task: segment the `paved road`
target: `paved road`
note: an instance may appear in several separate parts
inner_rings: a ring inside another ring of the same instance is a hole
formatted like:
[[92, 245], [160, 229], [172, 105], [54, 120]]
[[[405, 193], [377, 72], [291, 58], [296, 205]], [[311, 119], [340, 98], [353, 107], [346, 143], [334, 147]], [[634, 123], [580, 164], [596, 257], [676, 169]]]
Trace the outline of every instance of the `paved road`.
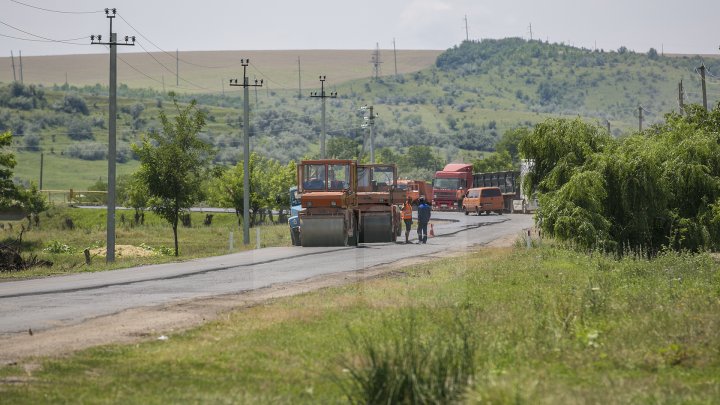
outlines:
[[433, 254], [442, 251], [482, 244], [510, 234], [517, 234], [532, 225], [532, 217], [528, 215], [465, 216], [459, 213], [436, 213], [432, 217], [450, 221], [433, 226], [436, 236], [423, 245], [410, 245], [390, 243], [362, 244], [358, 247], [310, 248], [294, 247], [268, 248], [185, 262], [146, 266], [96, 273], [88, 273], [57, 277], [0, 283], [0, 334], [10, 334], [29, 330], [42, 330], [79, 323], [87, 319], [119, 312], [130, 308], [166, 304], [170, 302], [252, 290], [283, 282], [304, 280], [312, 277], [334, 273], [355, 271], [379, 265], [393, 263], [407, 258]]

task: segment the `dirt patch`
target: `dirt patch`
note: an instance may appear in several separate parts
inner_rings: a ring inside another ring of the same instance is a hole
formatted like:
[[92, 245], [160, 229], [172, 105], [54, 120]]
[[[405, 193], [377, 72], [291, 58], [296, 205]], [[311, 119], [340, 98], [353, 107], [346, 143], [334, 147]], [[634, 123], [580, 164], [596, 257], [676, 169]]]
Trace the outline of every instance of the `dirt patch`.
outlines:
[[[0, 366], [23, 364], [23, 367], [33, 366], [32, 357], [47, 356], [61, 356], [90, 347], [108, 344], [126, 344], [155, 339], [191, 328], [218, 318], [231, 311], [250, 307], [276, 299], [379, 277], [400, 277], [405, 275], [402, 269], [436, 259], [467, 254], [468, 250], [447, 250], [435, 254], [403, 260], [399, 262], [352, 272], [320, 276], [306, 280], [275, 285], [266, 288], [235, 294], [211, 297], [158, 306], [133, 308], [116, 314], [91, 319], [76, 325], [64, 326], [42, 331], [36, 331], [0, 337]], [[484, 246], [496, 248], [513, 246], [518, 235], [510, 235], [491, 242]]]
[[[115, 252], [116, 256], [121, 257], [145, 257], [156, 256], [157, 253], [151, 250], [131, 245], [115, 245]], [[95, 248], [90, 250], [91, 256], [98, 256], [105, 257], [107, 250], [104, 246], [101, 248]]]

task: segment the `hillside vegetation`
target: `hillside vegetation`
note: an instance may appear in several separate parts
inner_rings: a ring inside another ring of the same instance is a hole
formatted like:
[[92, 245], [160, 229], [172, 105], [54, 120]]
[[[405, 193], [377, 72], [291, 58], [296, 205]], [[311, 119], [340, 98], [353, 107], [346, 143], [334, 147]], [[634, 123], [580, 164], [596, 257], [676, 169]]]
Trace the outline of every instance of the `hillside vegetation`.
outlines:
[[[402, 175], [425, 178], [448, 161], [471, 161], [493, 152], [501, 135], [510, 129], [533, 126], [551, 117], [581, 117], [605, 126], [608, 121], [615, 137], [638, 131], [638, 105], [643, 105], [645, 126], [662, 121], [663, 114], [678, 108], [678, 82], [683, 79], [686, 103], [701, 102], [699, 79], [694, 69], [703, 63], [700, 57], [667, 57], [652, 49], [645, 53], [633, 53], [624, 48], [614, 51], [580, 49], [565, 45], [511, 38], [463, 43], [439, 55], [432, 66], [423, 65], [420, 56], [415, 63], [420, 70], [412, 71], [413, 64], [408, 62], [397, 76], [387, 74], [375, 80], [346, 64], [328, 59], [327, 69], [317, 69], [328, 76], [325, 92], [337, 91], [339, 97], [327, 100], [328, 154], [337, 157], [367, 157], [369, 146], [361, 106], [372, 105], [377, 114], [374, 145], [379, 159], [396, 159]], [[39, 179], [39, 152], [45, 152], [45, 188], [84, 188], [106, 175], [103, 162], [107, 141], [107, 87], [101, 84], [78, 86], [42, 84], [28, 86], [6, 85], [0, 91], [0, 127], [13, 131], [18, 159], [16, 176], [25, 182]], [[250, 91], [252, 148], [262, 155], [285, 162], [318, 155], [321, 101], [308, 97], [310, 90], [318, 91], [319, 81], [303, 79], [302, 99], [298, 97], [296, 66], [278, 60], [257, 58], [250, 69], [251, 79], [264, 79], [264, 86]], [[129, 145], [140, 140], [142, 134], [158, 129], [159, 110], [170, 100], [157, 82], [122, 81], [119, 90], [119, 173], [131, 173], [138, 166]], [[216, 148], [215, 165], [233, 164], [241, 160], [242, 100], [238, 87], [223, 86], [226, 91], [198, 92], [198, 88], [179, 93], [180, 101], [188, 102], [194, 97], [209, 119], [202, 136]], [[709, 103], [714, 104], [720, 95], [719, 59], [706, 59]], [[195, 68], [193, 82], [212, 77], [219, 87], [224, 79], [220, 69]], [[99, 74], [93, 80], [106, 83]]]

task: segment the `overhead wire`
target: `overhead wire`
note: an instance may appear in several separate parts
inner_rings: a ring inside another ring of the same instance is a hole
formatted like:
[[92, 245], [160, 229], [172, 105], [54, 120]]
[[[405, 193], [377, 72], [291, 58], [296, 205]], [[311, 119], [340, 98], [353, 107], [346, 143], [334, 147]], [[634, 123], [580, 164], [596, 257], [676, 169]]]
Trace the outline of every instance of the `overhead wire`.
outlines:
[[218, 69], [231, 67], [236, 66], [241, 64], [241, 62], [237, 62], [229, 65], [223, 66], [209, 66], [198, 64], [191, 62], [185, 60], [164, 50], [143, 34], [129, 22], [119, 13], [117, 15], [131, 28], [138, 34], [146, 40], [161, 52], [174, 59], [185, 64], [203, 68], [214, 69]]
[[105, 10], [91, 11], [72, 11], [54, 10], [28, 4], [17, 0], [10, 0], [11, 2], [28, 7], [44, 11], [56, 13], [69, 14], [88, 14], [103, 13]]
[[22, 29], [16, 27], [5, 22], [0, 19], [0, 24], [4, 25], [13, 29], [34, 37], [39, 38], [48, 42], [52, 42], [69, 44], [74, 45], [91, 45], [87, 43], [75, 43], [70, 41], [78, 40], [83, 38], [87, 38], [87, 35], [76, 39], [64, 40], [58, 40], [31, 33]]

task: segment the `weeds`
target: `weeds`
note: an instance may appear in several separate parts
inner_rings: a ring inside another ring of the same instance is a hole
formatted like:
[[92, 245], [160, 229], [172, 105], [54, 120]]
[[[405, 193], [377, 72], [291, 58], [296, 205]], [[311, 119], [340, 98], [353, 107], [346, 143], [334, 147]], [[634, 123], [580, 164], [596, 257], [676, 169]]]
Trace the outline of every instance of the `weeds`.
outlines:
[[456, 322], [451, 327], [441, 327], [432, 333], [422, 332], [418, 327], [417, 316], [412, 310], [398, 320], [385, 321], [384, 328], [391, 336], [379, 336], [367, 333], [363, 334], [351, 333], [350, 339], [358, 357], [345, 360], [345, 370], [351, 378], [341, 384], [349, 401], [354, 404], [384, 404], [407, 403], [411, 404], [448, 403], [458, 401], [472, 382], [476, 371], [475, 359], [477, 347], [469, 322], [456, 318]]

